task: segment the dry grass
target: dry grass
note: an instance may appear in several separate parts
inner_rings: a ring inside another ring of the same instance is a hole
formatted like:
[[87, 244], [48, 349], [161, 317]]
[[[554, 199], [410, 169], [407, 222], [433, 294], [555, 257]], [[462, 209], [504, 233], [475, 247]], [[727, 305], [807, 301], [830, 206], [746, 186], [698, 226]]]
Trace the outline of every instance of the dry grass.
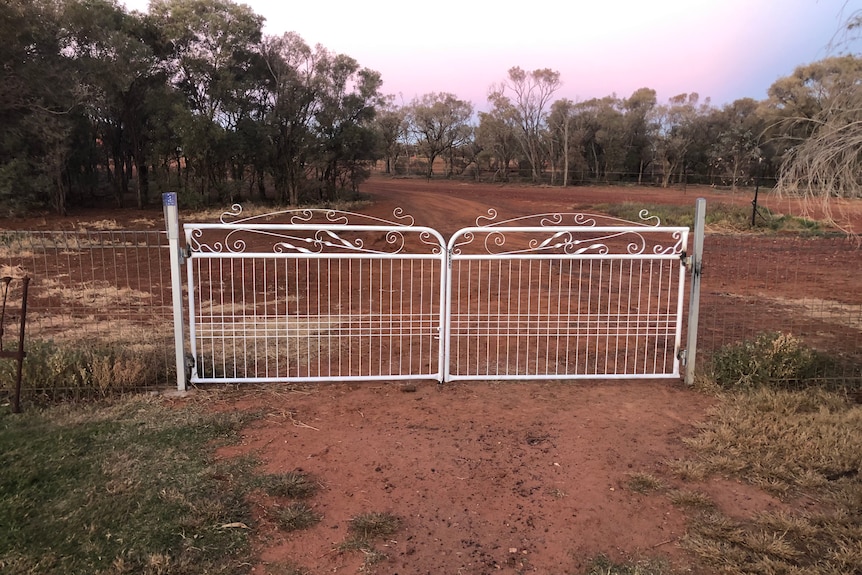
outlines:
[[364, 561], [365, 567], [375, 564], [385, 559], [387, 555], [375, 547], [374, 542], [393, 536], [402, 527], [402, 520], [397, 516], [390, 513], [380, 512], [370, 512], [357, 515], [349, 521], [348, 527], [349, 537], [337, 547], [339, 551], [361, 551], [365, 556]]
[[672, 490], [667, 494], [670, 500], [675, 506], [696, 510], [705, 510], [714, 508], [715, 504], [709, 496], [702, 492], [683, 489]]
[[94, 280], [71, 287], [52, 278], [41, 278], [39, 282], [42, 297], [55, 297], [61, 299], [64, 303], [107, 310], [118, 307], [127, 307], [147, 305], [155, 296], [150, 292], [146, 292], [127, 287], [118, 287], [105, 280]]
[[862, 572], [862, 407], [849, 402], [843, 395], [816, 388], [793, 390], [757, 388], [748, 391], [725, 394], [697, 435], [684, 441], [698, 453], [695, 460], [675, 463], [673, 467], [681, 478], [700, 480], [712, 474], [722, 474], [742, 479], [788, 501], [802, 497], [819, 504], [813, 511], [759, 513], [743, 520], [731, 519], [706, 506], [694, 505], [701, 512], [691, 520], [691, 527], [682, 542], [684, 547], [721, 572], [751, 574], [772, 573], [841, 574]]
[[663, 491], [666, 487], [665, 483], [660, 479], [648, 473], [640, 472], [629, 473], [626, 485], [631, 491], [642, 494], [653, 492]]
[[282, 317], [275, 321], [251, 316], [247, 322], [224, 324], [214, 322], [198, 327], [198, 340], [202, 346], [198, 349], [198, 373], [206, 377], [245, 377], [255, 373], [259, 376], [283, 376], [293, 369], [305, 369], [326, 357], [337, 357], [349, 343], [341, 337], [329, 337], [328, 332], [340, 325], [337, 321], [325, 318], [316, 321], [290, 320]]
[[294, 499], [307, 499], [314, 495], [318, 490], [320, 486], [319, 482], [312, 477], [305, 473], [294, 471], [281, 474], [273, 474], [261, 476], [260, 481], [263, 489], [271, 495], [279, 497], [288, 497]]

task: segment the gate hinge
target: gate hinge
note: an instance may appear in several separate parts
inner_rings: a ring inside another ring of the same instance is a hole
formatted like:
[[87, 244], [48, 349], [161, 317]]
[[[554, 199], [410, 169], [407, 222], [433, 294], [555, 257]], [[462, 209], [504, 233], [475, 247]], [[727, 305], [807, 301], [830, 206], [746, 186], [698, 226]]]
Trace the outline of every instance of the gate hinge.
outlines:
[[687, 350], [680, 348], [677, 353], [677, 358], [680, 362], [682, 367], [686, 367], [687, 363]]
[[688, 255], [687, 255], [686, 251], [682, 251], [680, 255], [680, 260], [682, 265], [687, 268], [691, 266], [692, 262], [692, 257]]

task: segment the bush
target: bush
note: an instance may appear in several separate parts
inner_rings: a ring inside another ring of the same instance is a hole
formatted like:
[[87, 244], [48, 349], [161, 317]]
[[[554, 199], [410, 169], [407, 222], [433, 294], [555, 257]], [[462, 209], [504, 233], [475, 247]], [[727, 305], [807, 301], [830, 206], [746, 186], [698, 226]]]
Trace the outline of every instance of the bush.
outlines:
[[[155, 346], [95, 342], [87, 343], [63, 344], [40, 340], [32, 340], [25, 345], [27, 355], [23, 363], [22, 384], [23, 393], [30, 392], [55, 398], [70, 397], [103, 397], [116, 392], [147, 389], [167, 383], [169, 375], [166, 371], [165, 350]], [[0, 391], [10, 393], [15, 380], [16, 361], [0, 361]]]
[[803, 345], [801, 341], [792, 335], [781, 333], [764, 333], [754, 339], [724, 346], [716, 352], [712, 358], [712, 376], [716, 384], [725, 389], [750, 389], [758, 387], [786, 387], [808, 382], [819, 376], [823, 376], [830, 363], [825, 356]]

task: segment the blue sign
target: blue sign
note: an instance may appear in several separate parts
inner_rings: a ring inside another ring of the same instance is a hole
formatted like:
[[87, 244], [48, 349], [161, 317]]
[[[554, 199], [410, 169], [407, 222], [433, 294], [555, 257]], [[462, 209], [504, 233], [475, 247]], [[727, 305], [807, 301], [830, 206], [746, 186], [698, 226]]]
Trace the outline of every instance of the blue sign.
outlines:
[[163, 206], [177, 206], [177, 196], [175, 192], [168, 192], [162, 194], [163, 198]]

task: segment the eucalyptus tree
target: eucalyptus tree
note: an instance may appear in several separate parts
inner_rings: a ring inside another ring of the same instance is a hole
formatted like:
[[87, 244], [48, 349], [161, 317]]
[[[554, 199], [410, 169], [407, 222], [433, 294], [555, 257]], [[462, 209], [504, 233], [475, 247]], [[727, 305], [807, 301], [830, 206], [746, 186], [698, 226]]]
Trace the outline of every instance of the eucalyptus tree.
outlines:
[[395, 172], [399, 157], [406, 152], [406, 138], [408, 129], [406, 108], [397, 106], [393, 102], [393, 97], [389, 96], [384, 99], [379, 107], [373, 124], [376, 132], [379, 149], [384, 161], [384, 173], [391, 174]]
[[177, 119], [177, 130], [182, 141], [183, 154], [188, 164], [195, 169], [201, 194], [206, 198], [214, 188], [222, 196], [231, 151], [225, 141], [228, 132], [236, 128], [237, 109], [246, 103], [242, 96], [246, 92], [243, 86], [251, 61], [251, 55], [259, 49], [263, 17], [254, 13], [250, 7], [227, 0], [153, 0], [150, 5], [150, 14], [171, 43], [172, 50], [163, 63], [172, 83], [186, 98], [186, 108]]
[[137, 178], [137, 205], [142, 208], [148, 201], [149, 180], [148, 173], [150, 159], [148, 152], [150, 139], [147, 107], [153, 92], [161, 94], [166, 78], [160, 69], [162, 41], [151, 20], [138, 13], [128, 13], [111, 0], [68, 0], [65, 5], [62, 29], [65, 33], [62, 53], [73, 60], [88, 96], [83, 108], [92, 130], [77, 144], [79, 149], [86, 148], [88, 142], [100, 142], [96, 157], [79, 157], [77, 169], [71, 170], [72, 174], [88, 171], [91, 162], [99, 162], [109, 174], [117, 204], [122, 206], [134, 168]]
[[[568, 99], [556, 100], [552, 105], [548, 120], [551, 137], [556, 143], [553, 149], [558, 150], [561, 162], [562, 180], [562, 187], [568, 186], [571, 167], [576, 157], [581, 158], [579, 142], [575, 141], [576, 132], [573, 126], [574, 122], [574, 102]], [[552, 157], [552, 165], [557, 165], [557, 161]]]
[[791, 75], [778, 80], [768, 89], [768, 98], [760, 110], [769, 125], [768, 135], [784, 144], [779, 190], [814, 197], [860, 197], [862, 193], [860, 173], [859, 144], [862, 139], [862, 91], [859, 80], [862, 76], [862, 58], [850, 55], [827, 58], [811, 64], [797, 67]]
[[762, 119], [757, 113], [758, 103], [750, 98], [742, 98], [713, 111], [711, 115], [714, 128], [714, 133], [709, 144], [709, 167], [711, 171], [734, 189], [740, 184], [762, 175], [763, 150], [761, 148], [761, 137], [764, 127]]
[[595, 135], [596, 142], [602, 151], [601, 173], [605, 180], [618, 179], [625, 170], [625, 160], [627, 151], [628, 139], [622, 101], [614, 95], [596, 100], [597, 121], [599, 128]]
[[602, 105], [601, 99], [595, 98], [589, 100], [576, 103], [573, 110], [573, 125], [575, 129], [575, 136], [577, 140], [589, 174], [594, 178], [599, 178], [603, 175], [604, 159], [604, 152], [597, 136], [602, 127], [600, 118]]
[[62, 53], [64, 35], [60, 33], [62, 4], [49, 0], [8, 0], [0, 12], [0, 109], [0, 202], [4, 211], [14, 212], [38, 205], [49, 205], [60, 214], [66, 211], [68, 190], [65, 167], [72, 150], [72, 136], [80, 117], [82, 104], [87, 98], [79, 74], [68, 56]]
[[[495, 108], [511, 110], [518, 127], [518, 140], [526, 157], [531, 165], [531, 173], [534, 183], [541, 179], [543, 161], [545, 152], [542, 145], [546, 128], [546, 112], [554, 93], [561, 87], [560, 73], [547, 68], [528, 72], [518, 67], [509, 68], [507, 79], [491, 89], [488, 99]], [[508, 96], [511, 91], [512, 97]]]
[[320, 103], [318, 94], [322, 89], [319, 72], [323, 49], [312, 50], [298, 34], [290, 32], [277, 37], [266, 37], [262, 51], [267, 68], [270, 86], [268, 111], [266, 123], [273, 146], [271, 161], [271, 167], [276, 191], [281, 202], [297, 205], [306, 180], [306, 170], [314, 152], [315, 142], [315, 119]]
[[708, 100], [703, 105], [699, 105], [699, 95], [695, 93], [688, 94], [684, 93], [670, 98], [667, 104], [656, 106], [653, 118], [657, 125], [657, 132], [655, 138], [656, 158], [660, 165], [662, 177], [661, 186], [668, 188], [675, 174], [678, 178], [679, 183], [684, 181], [687, 157], [689, 150], [697, 136], [697, 127], [696, 122], [698, 115], [706, 111], [709, 106]]
[[[785, 116], [779, 127], [787, 146], [781, 160], [780, 172], [776, 188], [780, 193], [799, 196], [810, 202], [818, 203], [823, 212], [832, 219], [836, 198], [862, 198], [862, 83], [862, 58], [848, 55], [824, 60], [810, 65], [797, 68], [792, 76], [778, 80], [770, 89], [766, 112], [768, 118], [774, 118], [776, 114]], [[803, 111], [790, 100], [781, 96], [786, 93], [795, 93], [807, 105]], [[845, 222], [836, 222], [849, 231], [859, 233]]]
[[489, 112], [479, 112], [479, 124], [476, 130], [476, 141], [490, 158], [490, 169], [494, 170], [494, 180], [498, 177], [503, 181], [509, 181], [509, 169], [516, 159], [520, 145], [518, 141], [516, 118], [514, 112], [510, 107], [494, 105]]
[[[433, 163], [439, 157], [446, 159], [446, 153], [468, 143], [472, 134], [471, 121], [473, 114], [472, 103], [459, 99], [451, 93], [429, 93], [413, 100], [409, 108], [408, 119], [411, 131], [416, 136], [419, 148], [428, 161], [426, 176], [430, 179], [433, 173]], [[446, 170], [451, 173], [452, 168], [450, 164]]]
[[318, 96], [319, 104], [315, 118], [318, 144], [315, 161], [321, 199], [332, 200], [341, 189], [349, 188], [355, 191], [360, 183], [370, 175], [370, 165], [378, 158], [376, 134], [372, 125], [377, 107], [381, 101], [380, 89], [382, 82], [378, 72], [365, 68], [361, 68], [356, 60], [344, 54], [334, 54], [318, 49], [321, 53], [318, 65], [320, 79]]
[[653, 138], [655, 131], [655, 125], [651, 120], [657, 101], [655, 90], [648, 88], [639, 88], [629, 98], [623, 101], [625, 130], [627, 134], [627, 144], [625, 166], [625, 171], [637, 174], [637, 183], [642, 185], [645, 172], [653, 158]]

